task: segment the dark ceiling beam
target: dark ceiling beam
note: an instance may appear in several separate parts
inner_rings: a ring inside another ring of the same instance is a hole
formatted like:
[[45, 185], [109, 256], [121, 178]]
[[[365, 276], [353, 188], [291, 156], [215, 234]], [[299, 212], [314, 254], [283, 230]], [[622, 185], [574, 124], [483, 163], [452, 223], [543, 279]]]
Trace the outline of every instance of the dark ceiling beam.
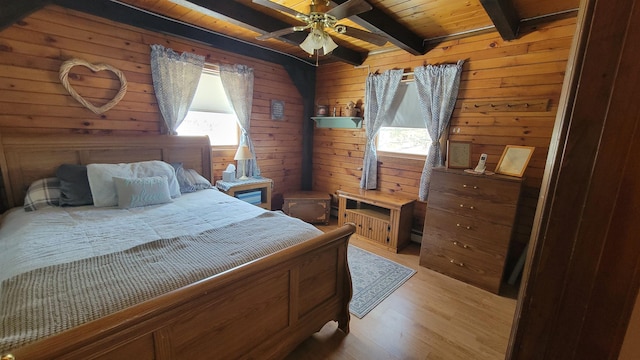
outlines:
[[480, 0], [481, 3], [501, 36], [505, 40], [513, 40], [517, 38], [520, 24], [519, 18], [513, 5], [511, 0]]
[[[219, 19], [256, 32], [260, 34], [268, 33], [286, 28], [292, 27], [293, 25], [265, 14], [259, 11], [235, 1], [205, 0], [188, 0], [188, 2], [208, 10], [208, 14]], [[367, 53], [358, 52], [344, 47], [339, 47], [330, 54], [332, 58], [354, 65], [361, 65], [367, 57]], [[308, 32], [296, 32], [276, 38], [297, 46], [305, 40]]]
[[301, 66], [312, 69], [313, 64], [273, 51], [244, 42], [207, 30], [176, 21], [120, 3], [108, 0], [77, 1], [73, 0], [54, 0], [53, 3], [63, 7], [75, 10], [122, 23], [156, 32], [193, 40], [220, 49], [242, 55], [288, 66]]
[[[356, 15], [349, 17], [348, 19], [362, 26], [369, 31], [386, 36], [391, 43], [413, 55], [424, 55], [429, 49], [425, 48], [423, 38], [422, 38], [380, 10], [374, 7], [372, 10]], [[339, 5], [349, 0], [332, 0], [332, 3]]]
[[[264, 14], [252, 8], [235, 1], [203, 0], [189, 0], [188, 2], [205, 9], [207, 15], [262, 34], [292, 27], [290, 24]], [[278, 39], [297, 46], [305, 39], [306, 34], [300, 32], [296, 32], [278, 37]], [[189, 7], [190, 6], [180, 4], [180, 5]]]
[[50, 3], [52, 1], [42, 0], [25, 0], [21, 1], [11, 0], [0, 0], [0, 31], [20, 20], [30, 14]]

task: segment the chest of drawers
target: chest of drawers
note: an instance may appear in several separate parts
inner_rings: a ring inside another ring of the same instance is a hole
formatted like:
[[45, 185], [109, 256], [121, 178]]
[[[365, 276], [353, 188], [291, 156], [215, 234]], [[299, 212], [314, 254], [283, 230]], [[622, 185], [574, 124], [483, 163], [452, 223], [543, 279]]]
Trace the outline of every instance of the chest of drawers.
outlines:
[[512, 233], [523, 179], [499, 175], [490, 176], [469, 174], [459, 170], [436, 168], [432, 173], [420, 255], [420, 265], [424, 266], [495, 293], [499, 292]]

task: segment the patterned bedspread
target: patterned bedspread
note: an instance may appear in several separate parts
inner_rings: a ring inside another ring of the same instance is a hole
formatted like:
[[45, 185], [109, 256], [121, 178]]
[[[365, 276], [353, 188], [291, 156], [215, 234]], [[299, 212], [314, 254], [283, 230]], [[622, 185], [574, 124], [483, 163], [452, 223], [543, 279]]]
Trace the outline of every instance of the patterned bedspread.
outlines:
[[46, 266], [21, 273], [3, 281], [0, 296], [0, 353], [106, 315], [256, 259], [319, 235], [320, 231], [309, 225], [277, 212], [265, 212], [249, 219], [206, 230], [196, 234], [188, 234], [166, 239], [158, 239], [123, 250]]

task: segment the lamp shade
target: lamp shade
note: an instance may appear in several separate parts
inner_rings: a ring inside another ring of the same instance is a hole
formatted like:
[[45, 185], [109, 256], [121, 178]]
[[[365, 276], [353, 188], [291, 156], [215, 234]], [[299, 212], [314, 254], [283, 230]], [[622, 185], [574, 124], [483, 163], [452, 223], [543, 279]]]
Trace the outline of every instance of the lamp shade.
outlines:
[[331, 52], [339, 46], [333, 41], [333, 40], [330, 35], [325, 32], [324, 33], [323, 53], [323, 54], [327, 54]]
[[238, 147], [237, 151], [234, 157], [234, 160], [248, 160], [253, 158], [252, 154], [248, 146], [246, 145], [240, 145], [242, 146]]

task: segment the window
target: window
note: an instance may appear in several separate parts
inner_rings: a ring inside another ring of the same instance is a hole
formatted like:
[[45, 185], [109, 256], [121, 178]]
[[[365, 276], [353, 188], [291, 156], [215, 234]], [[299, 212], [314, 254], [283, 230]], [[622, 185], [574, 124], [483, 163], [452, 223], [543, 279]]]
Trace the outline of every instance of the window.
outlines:
[[208, 135], [212, 146], [237, 147], [239, 142], [239, 128], [237, 124], [237, 118], [232, 108], [227, 99], [218, 73], [205, 67], [202, 74], [192, 103], [188, 113], [184, 120], [180, 125], [177, 130], [178, 135]]
[[419, 104], [416, 86], [415, 82], [400, 83], [398, 91], [398, 95], [393, 106], [397, 111], [391, 123], [382, 125], [377, 137], [377, 151], [401, 154], [426, 156], [431, 142], [430, 137], [424, 124], [423, 116]]

